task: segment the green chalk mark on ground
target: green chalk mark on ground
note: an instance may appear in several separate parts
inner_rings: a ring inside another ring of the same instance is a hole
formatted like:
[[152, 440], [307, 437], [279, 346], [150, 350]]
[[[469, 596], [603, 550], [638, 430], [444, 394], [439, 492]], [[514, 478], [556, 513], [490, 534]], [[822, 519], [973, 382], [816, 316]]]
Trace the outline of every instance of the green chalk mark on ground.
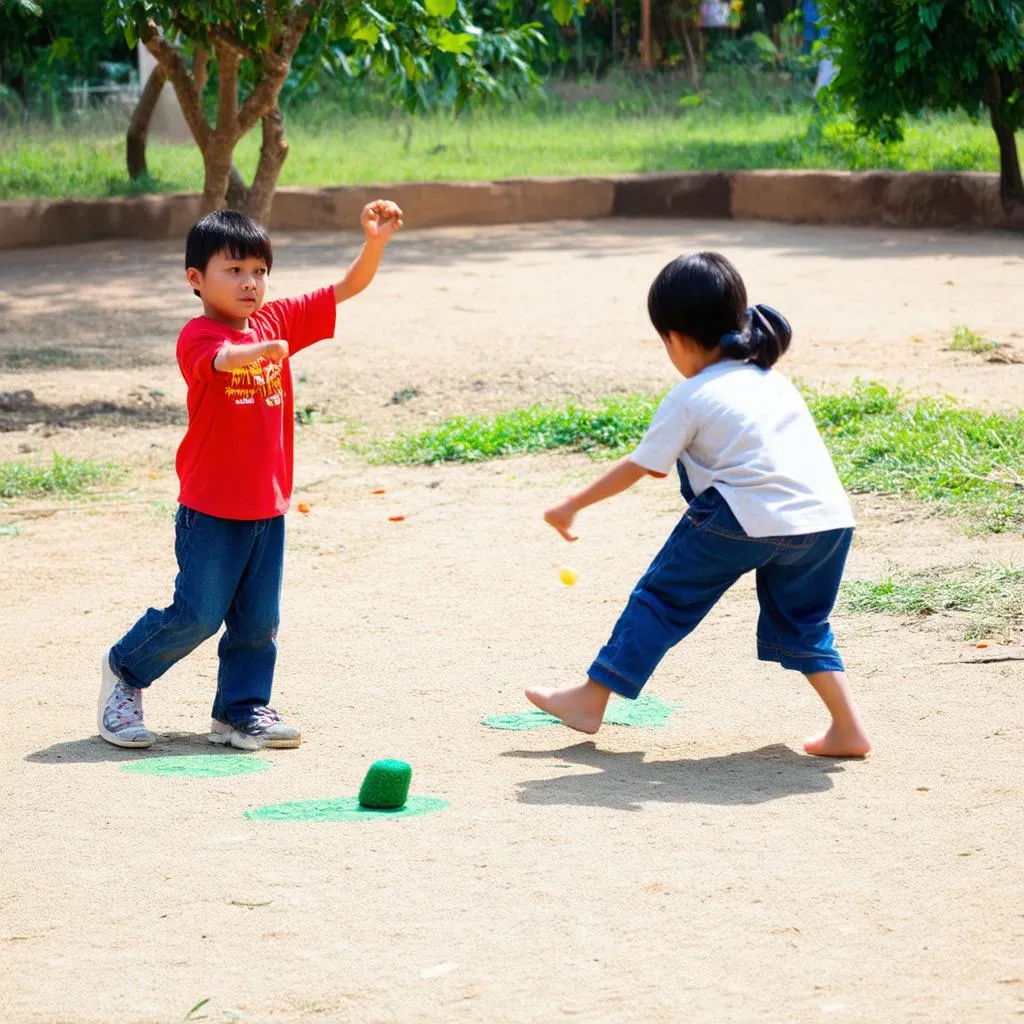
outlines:
[[540, 710], [532, 710], [527, 712], [492, 715], [485, 717], [481, 724], [487, 727], [500, 730], [520, 731], [534, 729], [559, 724], [558, 719]]
[[[666, 728], [672, 713], [679, 710], [681, 706], [666, 704], [654, 695], [642, 695], [634, 701], [618, 698], [609, 703], [604, 720], [605, 725], [617, 725], [638, 728]], [[481, 721], [483, 725], [492, 729], [519, 731], [560, 724], [558, 719], [538, 709], [524, 712], [488, 716]]]
[[245, 812], [245, 817], [251, 820], [295, 822], [339, 822], [385, 818], [398, 818], [419, 815], [441, 810], [449, 806], [446, 800], [433, 797], [414, 797], [409, 798], [404, 807], [394, 810], [382, 810], [365, 808], [360, 805], [357, 797], [350, 797], [292, 802], [266, 806]]
[[195, 756], [175, 756], [148, 758], [126, 764], [120, 770], [128, 773], [146, 775], [199, 778], [215, 778], [266, 771], [273, 765], [270, 761], [257, 759], [247, 755], [197, 755]]
[[604, 723], [610, 725], [618, 725], [637, 728], [666, 728], [672, 713], [681, 709], [681, 705], [667, 704], [652, 695], [642, 695], [634, 701], [623, 699], [610, 702], [605, 714]]

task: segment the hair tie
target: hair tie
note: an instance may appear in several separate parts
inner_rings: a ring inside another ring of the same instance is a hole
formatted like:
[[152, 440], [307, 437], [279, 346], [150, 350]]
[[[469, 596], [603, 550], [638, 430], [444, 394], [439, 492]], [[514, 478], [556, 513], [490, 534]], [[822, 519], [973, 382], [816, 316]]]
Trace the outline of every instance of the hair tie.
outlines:
[[740, 332], [733, 332], [729, 332], [723, 335], [720, 340], [720, 344], [723, 349], [731, 348], [732, 349], [745, 349], [743, 334]]

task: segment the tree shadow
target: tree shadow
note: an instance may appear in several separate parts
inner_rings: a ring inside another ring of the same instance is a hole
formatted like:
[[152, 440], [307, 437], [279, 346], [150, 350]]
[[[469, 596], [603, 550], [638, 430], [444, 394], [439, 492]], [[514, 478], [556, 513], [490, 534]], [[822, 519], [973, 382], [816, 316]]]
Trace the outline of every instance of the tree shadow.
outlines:
[[97, 735], [90, 737], [57, 743], [25, 756], [24, 761], [37, 764], [76, 764], [136, 761], [152, 757], [236, 754], [243, 753], [235, 748], [211, 744], [205, 734], [191, 733], [160, 733], [153, 748], [122, 748], [111, 745]]
[[833, 788], [832, 774], [843, 771], [840, 759], [807, 757], [779, 744], [723, 756], [665, 761], [645, 761], [643, 752], [610, 752], [597, 749], [592, 741], [553, 751], [508, 751], [501, 756], [563, 761], [600, 770], [584, 774], [562, 774], [549, 778], [521, 782], [517, 799], [526, 804], [545, 805], [601, 806], [619, 810], [640, 811], [645, 802], [697, 803], [728, 806], [755, 805], [800, 794], [825, 792]]

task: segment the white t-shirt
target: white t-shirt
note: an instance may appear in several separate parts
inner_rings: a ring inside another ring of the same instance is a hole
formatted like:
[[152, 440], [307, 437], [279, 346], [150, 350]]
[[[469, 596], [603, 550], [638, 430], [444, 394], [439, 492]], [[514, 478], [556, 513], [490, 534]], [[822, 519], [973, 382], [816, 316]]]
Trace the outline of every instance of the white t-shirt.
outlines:
[[629, 459], [637, 465], [658, 474], [669, 474], [680, 458], [696, 496], [715, 486], [746, 533], [751, 537], [792, 536], [854, 526], [852, 510], [829, 455], [804, 400], [786, 377], [772, 369], [766, 371], [750, 363], [725, 359], [677, 385], [662, 401], [644, 438]]

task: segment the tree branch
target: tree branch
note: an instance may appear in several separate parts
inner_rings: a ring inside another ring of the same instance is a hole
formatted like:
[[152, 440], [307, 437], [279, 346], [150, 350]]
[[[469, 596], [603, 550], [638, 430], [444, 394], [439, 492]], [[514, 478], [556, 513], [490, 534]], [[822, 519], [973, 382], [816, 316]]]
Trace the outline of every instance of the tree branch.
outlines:
[[184, 117], [195, 140], [201, 149], [205, 149], [210, 136], [210, 128], [203, 115], [201, 100], [193, 78], [186, 64], [181, 50], [164, 38], [154, 23], [150, 22], [141, 28], [140, 39], [163, 69], [174, 88]]
[[262, 118], [262, 131], [263, 137], [259, 161], [252, 186], [249, 190], [246, 202], [247, 211], [258, 220], [265, 224], [269, 222], [272, 202], [279, 175], [288, 153], [288, 145], [284, 135], [284, 121], [280, 110], [276, 106]]
[[216, 125], [217, 133], [226, 133], [238, 139], [244, 132], [239, 132], [238, 119], [238, 76], [241, 59], [241, 54], [238, 49], [226, 42], [218, 36], [214, 42], [217, 63], [218, 83], [218, 107]]
[[196, 44], [194, 52], [192, 73], [196, 90], [201, 100], [203, 96], [208, 79], [209, 53], [206, 47]]
[[166, 81], [166, 73], [162, 65], [157, 64], [152, 70], [142, 91], [129, 125], [126, 137], [126, 158], [129, 178], [135, 180], [147, 173], [146, 156], [146, 143], [150, 121]]

